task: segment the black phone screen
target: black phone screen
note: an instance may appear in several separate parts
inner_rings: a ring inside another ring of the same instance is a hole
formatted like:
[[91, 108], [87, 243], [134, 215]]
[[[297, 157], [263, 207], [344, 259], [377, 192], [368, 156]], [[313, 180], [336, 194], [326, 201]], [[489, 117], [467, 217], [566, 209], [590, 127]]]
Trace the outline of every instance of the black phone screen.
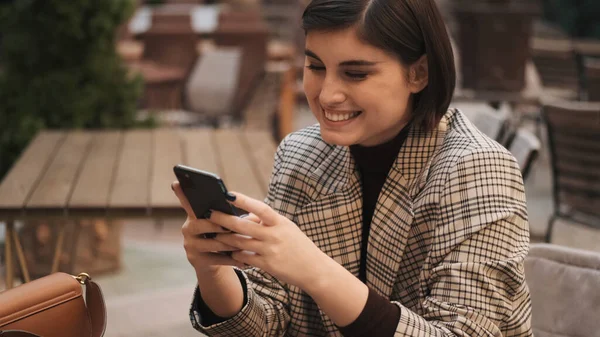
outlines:
[[204, 218], [204, 215], [210, 210], [215, 210], [232, 215], [238, 215], [234, 207], [227, 201], [225, 197], [227, 190], [222, 180], [215, 174], [182, 165], [178, 165], [174, 167], [174, 172], [179, 182], [183, 192], [188, 200], [195, 214], [198, 219]]

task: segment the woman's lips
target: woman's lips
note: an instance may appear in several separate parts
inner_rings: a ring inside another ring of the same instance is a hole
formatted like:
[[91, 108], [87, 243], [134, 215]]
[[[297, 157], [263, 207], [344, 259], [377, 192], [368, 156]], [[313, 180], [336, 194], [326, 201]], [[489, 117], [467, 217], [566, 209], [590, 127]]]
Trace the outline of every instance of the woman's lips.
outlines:
[[352, 120], [358, 116], [363, 112], [361, 111], [339, 110], [334, 110], [322, 109], [324, 117], [327, 121], [333, 123], [337, 123], [346, 122]]

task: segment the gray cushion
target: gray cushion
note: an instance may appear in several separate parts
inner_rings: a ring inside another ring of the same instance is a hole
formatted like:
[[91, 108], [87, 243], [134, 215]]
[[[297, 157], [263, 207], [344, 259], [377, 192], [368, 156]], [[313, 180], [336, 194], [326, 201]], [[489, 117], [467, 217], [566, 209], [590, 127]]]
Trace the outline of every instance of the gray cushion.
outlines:
[[535, 337], [565, 337], [569, 336], [586, 337], [600, 336], [600, 254], [547, 244], [533, 244], [525, 263], [525, 270], [527, 283], [530, 289], [532, 302], [532, 321]]
[[233, 102], [238, 85], [239, 74], [239, 70], [241, 59], [241, 49], [234, 47], [220, 47], [213, 50], [205, 51], [197, 63], [188, 81], [186, 89], [188, 104], [191, 110], [202, 113], [212, 117], [216, 117], [231, 114]]

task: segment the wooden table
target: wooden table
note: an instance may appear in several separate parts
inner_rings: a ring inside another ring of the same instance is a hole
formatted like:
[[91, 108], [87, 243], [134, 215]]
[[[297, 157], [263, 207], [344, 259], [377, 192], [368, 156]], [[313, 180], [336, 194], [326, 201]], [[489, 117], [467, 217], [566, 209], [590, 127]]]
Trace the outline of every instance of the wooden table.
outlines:
[[[266, 195], [276, 145], [268, 132], [231, 129], [226, 130], [198, 129], [156, 129], [152, 130], [111, 131], [44, 131], [38, 134], [0, 184], [0, 221], [6, 221], [6, 285], [11, 288], [13, 281], [13, 244], [25, 281], [29, 279], [26, 263], [18, 236], [14, 228], [14, 220], [38, 220], [73, 221], [100, 217], [109, 219], [139, 217], [159, 219], [185, 216], [169, 185], [176, 179], [171, 168], [179, 163], [216, 173], [222, 177], [230, 190], [238, 191], [262, 200]], [[58, 260], [63, 244], [60, 235], [54, 254], [53, 272], [58, 270]]]

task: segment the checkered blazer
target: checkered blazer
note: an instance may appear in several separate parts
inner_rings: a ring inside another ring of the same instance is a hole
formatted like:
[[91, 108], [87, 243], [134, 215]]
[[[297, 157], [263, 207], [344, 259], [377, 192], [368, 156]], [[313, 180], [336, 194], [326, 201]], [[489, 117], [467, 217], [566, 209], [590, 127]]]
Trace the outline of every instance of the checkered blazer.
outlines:
[[[518, 165], [507, 150], [478, 131], [459, 110], [449, 109], [434, 132], [426, 132], [416, 126], [411, 130], [383, 187], [372, 219], [367, 256], [367, 285], [400, 307], [401, 314], [395, 336], [531, 336], [529, 292], [525, 282], [523, 263], [529, 244], [528, 220], [523, 183]], [[267, 200], [272, 207], [295, 222], [318, 247], [356, 276], [359, 271], [362, 223], [362, 198], [360, 177], [348, 147], [329, 145], [322, 140], [318, 125], [288, 135], [278, 148]], [[226, 321], [206, 327], [199, 325], [198, 313], [192, 311], [192, 322], [198, 330], [212, 336], [341, 336], [339, 330], [310, 297], [297, 287], [283, 283], [257, 268], [242, 272], [247, 292], [247, 303], [237, 315]]]

